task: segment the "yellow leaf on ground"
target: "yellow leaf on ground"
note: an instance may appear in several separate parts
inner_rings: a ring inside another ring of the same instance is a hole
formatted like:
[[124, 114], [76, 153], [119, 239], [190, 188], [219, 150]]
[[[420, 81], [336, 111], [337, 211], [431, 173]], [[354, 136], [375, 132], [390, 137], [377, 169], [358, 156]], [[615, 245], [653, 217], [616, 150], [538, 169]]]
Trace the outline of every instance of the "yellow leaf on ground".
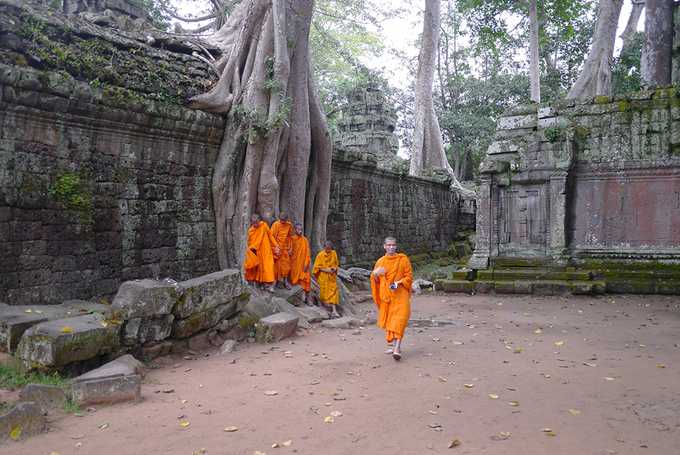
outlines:
[[344, 414], [340, 411], [335, 410], [337, 411], [333, 411], [329, 414], [333, 417], [339, 417], [343, 415]]
[[569, 409], [568, 412], [572, 415], [576, 416], [581, 414], [581, 411], [576, 409]]
[[9, 436], [11, 440], [16, 441], [20, 439], [22, 433], [22, 429], [21, 426], [16, 426], [10, 431]]
[[190, 424], [190, 423], [191, 422], [183, 420], [185, 421], [180, 421], [179, 425], [184, 428], [185, 428], [191, 425]]
[[490, 399], [494, 399], [494, 400], [499, 398], [499, 395], [495, 394], [488, 394], [488, 395]]
[[464, 387], [469, 388], [473, 388], [474, 386], [474, 384], [470, 383], [466, 383], [465, 385], [464, 383]]
[[447, 379], [445, 377], [439, 376], [438, 379], [441, 382], [447, 382]]
[[541, 430], [548, 436], [556, 436], [556, 432], [553, 430], [549, 428], [545, 428]]
[[334, 422], [334, 418], [332, 416], [328, 416], [324, 418], [324, 423], [332, 423]]
[[288, 441], [284, 441], [281, 445], [285, 447], [288, 447], [292, 445], [292, 440], [286, 440]]
[[513, 353], [516, 353], [517, 354], [522, 352], [523, 350], [524, 349], [520, 347], [513, 349]]
[[605, 380], [609, 381], [613, 381], [616, 379], [612, 377], [604, 377]]
[[32, 309], [27, 309], [23, 312], [28, 313], [32, 313]]
[[542, 330], [540, 328], [533, 331], [535, 332], [533, 333], [537, 334], [541, 334], [542, 332]]
[[519, 402], [514, 400], [508, 402], [509, 405], [515, 407], [519, 406]]
[[278, 394], [278, 392], [274, 390], [269, 390], [264, 392], [264, 394], [268, 396], [274, 396]]
[[565, 342], [563, 341], [558, 341], [553, 344], [558, 347], [563, 346]]
[[448, 448], [453, 448], [461, 445], [461, 442], [459, 438], [455, 438], [449, 443]]
[[273, 448], [278, 448], [281, 446], [278, 443], [274, 443], [270, 446]]
[[234, 426], [227, 426], [229, 427], [225, 427], [224, 430], [226, 432], [234, 432], [238, 431], [238, 427]]
[[69, 326], [65, 326], [60, 329], [61, 333], [70, 334], [68, 333], [73, 333], [73, 328]]
[[666, 365], [661, 363], [657, 364], [656, 365], [657, 368], [662, 368], [660, 369], [666, 368]]

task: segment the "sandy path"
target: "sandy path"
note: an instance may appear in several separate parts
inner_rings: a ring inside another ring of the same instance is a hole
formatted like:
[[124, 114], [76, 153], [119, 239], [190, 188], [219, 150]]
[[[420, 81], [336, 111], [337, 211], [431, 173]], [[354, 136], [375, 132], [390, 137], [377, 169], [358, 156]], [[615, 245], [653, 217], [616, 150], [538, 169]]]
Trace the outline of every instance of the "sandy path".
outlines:
[[[236, 352], [223, 356], [214, 354], [194, 360], [163, 358], [163, 367], [150, 372], [143, 387], [143, 403], [99, 408], [83, 417], [67, 416], [53, 420], [50, 433], [0, 448], [0, 454], [24, 455], [73, 454], [191, 454], [203, 448], [207, 454], [299, 453], [304, 454], [400, 454], [454, 453], [467, 454], [680, 454], [680, 299], [667, 297], [610, 296], [601, 298], [574, 297], [436, 296], [415, 297], [413, 317], [455, 320], [455, 326], [408, 329], [402, 362], [397, 363], [384, 353], [383, 333], [371, 326], [360, 330], [310, 330], [307, 335], [273, 345], [241, 344]], [[323, 421], [334, 411], [342, 412], [331, 424]], [[459, 447], [447, 448], [454, 436], [462, 441]], [[272, 444], [293, 441], [289, 447], [271, 448]], [[238, 426], [236, 433], [222, 431], [227, 426]], [[499, 432], [510, 432], [508, 439], [498, 438]], [[265, 391], [278, 391], [276, 396], [266, 396]], [[552, 428], [554, 436], [541, 431]], [[159, 392], [172, 387], [173, 393]], [[181, 428], [180, 421], [191, 423]]]

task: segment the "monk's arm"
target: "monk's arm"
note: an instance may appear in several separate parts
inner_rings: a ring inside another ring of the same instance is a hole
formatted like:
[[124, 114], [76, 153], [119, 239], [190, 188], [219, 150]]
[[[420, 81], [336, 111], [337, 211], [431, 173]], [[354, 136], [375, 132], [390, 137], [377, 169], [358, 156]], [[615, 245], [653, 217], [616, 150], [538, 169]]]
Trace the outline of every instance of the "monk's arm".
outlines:
[[395, 283], [400, 284], [410, 291], [413, 280], [412, 267], [409, 259], [406, 256], [402, 261], [401, 265], [402, 269], [401, 274], [402, 278]]

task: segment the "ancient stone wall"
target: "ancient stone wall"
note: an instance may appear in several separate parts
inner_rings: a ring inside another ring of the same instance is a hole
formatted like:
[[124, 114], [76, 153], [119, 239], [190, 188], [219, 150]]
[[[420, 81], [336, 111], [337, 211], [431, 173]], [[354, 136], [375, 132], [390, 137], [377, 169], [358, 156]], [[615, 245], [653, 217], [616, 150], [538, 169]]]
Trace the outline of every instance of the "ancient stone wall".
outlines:
[[634, 259], [680, 259], [680, 100], [676, 88], [637, 92], [625, 98], [612, 99], [605, 97], [579, 101], [569, 100], [548, 105], [519, 106], [499, 118], [495, 142], [490, 147], [482, 167], [482, 182], [478, 200], [477, 249], [471, 263], [475, 267], [485, 268], [490, 257], [544, 257], [560, 261], [581, 258]]
[[336, 155], [333, 162], [332, 173], [330, 212], [327, 227], [328, 238], [334, 242], [344, 265], [372, 266], [375, 260], [384, 254], [382, 240], [388, 235], [397, 237], [401, 251], [413, 254], [445, 250], [456, 237], [457, 233], [471, 226], [459, 223], [459, 196], [450, 190], [448, 184], [426, 179], [401, 175], [377, 168], [374, 163], [343, 161], [341, 156]]
[[122, 109], [86, 84], [53, 73], [47, 81], [35, 70], [1, 66], [0, 73], [0, 245], [0, 300], [9, 303], [56, 303], [68, 299], [114, 294], [122, 280], [159, 276], [186, 279], [216, 270], [214, 222], [211, 205], [210, 186], [212, 167], [222, 134], [222, 118], [190, 110], [141, 104], [138, 110]]

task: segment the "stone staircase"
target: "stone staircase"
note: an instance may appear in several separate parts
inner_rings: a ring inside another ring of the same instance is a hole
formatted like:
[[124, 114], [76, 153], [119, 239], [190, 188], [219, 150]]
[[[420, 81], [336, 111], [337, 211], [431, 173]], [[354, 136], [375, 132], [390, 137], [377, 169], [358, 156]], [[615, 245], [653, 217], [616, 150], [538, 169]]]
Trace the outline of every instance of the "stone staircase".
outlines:
[[453, 272], [450, 279], [435, 280], [436, 288], [444, 292], [481, 293], [527, 294], [544, 295], [622, 293], [647, 294], [680, 294], [680, 265], [655, 262], [645, 262], [582, 260], [567, 266], [559, 266], [540, 259], [514, 258], [495, 258], [490, 269], [484, 270], [460, 269]]
[[436, 288], [445, 292], [482, 293], [524, 294], [547, 295], [580, 294], [602, 294], [606, 292], [606, 284], [597, 273], [591, 270], [577, 269], [576, 267], [556, 266], [541, 260], [525, 259], [499, 259], [495, 260], [492, 267], [486, 270], [461, 269], [452, 273], [451, 279], [436, 280]]

